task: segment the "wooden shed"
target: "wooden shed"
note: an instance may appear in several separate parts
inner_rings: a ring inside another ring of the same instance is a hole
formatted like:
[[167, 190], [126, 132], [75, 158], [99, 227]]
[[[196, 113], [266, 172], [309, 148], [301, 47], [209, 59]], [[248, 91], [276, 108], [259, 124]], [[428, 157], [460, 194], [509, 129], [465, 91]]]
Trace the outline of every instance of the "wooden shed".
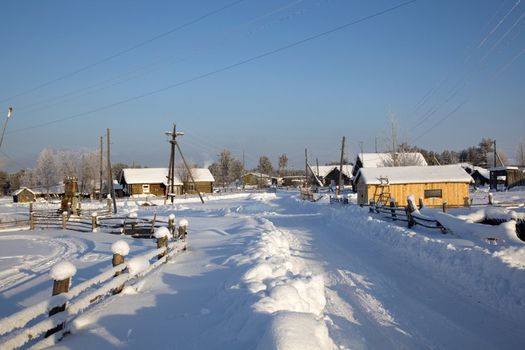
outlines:
[[[316, 176], [321, 182], [325, 186], [334, 186], [338, 185], [340, 170], [339, 172], [340, 166], [338, 165], [327, 165], [323, 166], [312, 166], [311, 169]], [[343, 167], [343, 182], [344, 186], [350, 185], [352, 182], [352, 164], [344, 164]]]
[[[168, 169], [166, 168], [126, 168], [122, 170], [120, 177], [119, 183], [123, 185], [123, 192], [130, 196], [145, 195], [166, 196]], [[183, 183], [175, 176], [175, 188], [174, 190], [175, 194], [181, 194]]]
[[525, 169], [517, 166], [502, 166], [500, 167], [490, 168], [490, 189], [498, 189], [498, 184], [502, 184], [507, 190], [513, 187], [520, 186], [525, 186]]
[[185, 193], [191, 194], [199, 192], [202, 193], [213, 193], [213, 187], [215, 180], [209, 169], [205, 168], [192, 168], [191, 171], [195, 184], [191, 180], [189, 177], [185, 179], [184, 183], [184, 187]]
[[372, 199], [387, 205], [392, 197], [399, 206], [406, 206], [408, 195], [414, 195], [416, 199], [423, 198], [426, 205], [430, 207], [441, 206], [445, 201], [450, 206], [468, 206], [470, 201], [469, 192], [469, 184], [473, 181], [471, 176], [459, 165], [446, 165], [442, 166], [416, 166], [373, 168], [361, 168], [357, 174], [356, 183], [358, 204], [367, 204]]
[[250, 186], [267, 187], [271, 185], [271, 178], [269, 175], [256, 172], [250, 172], [243, 175], [242, 176], [242, 182], [244, 186]]
[[21, 188], [12, 193], [14, 203], [21, 203], [32, 202], [36, 200], [36, 195], [33, 191], [26, 187], [21, 187]]
[[410, 152], [406, 153], [395, 153], [395, 163], [391, 153], [359, 153], [353, 166], [351, 175], [356, 176], [360, 168], [373, 168], [392, 167], [396, 164], [398, 166], [426, 166], [428, 165], [422, 154], [418, 152]]

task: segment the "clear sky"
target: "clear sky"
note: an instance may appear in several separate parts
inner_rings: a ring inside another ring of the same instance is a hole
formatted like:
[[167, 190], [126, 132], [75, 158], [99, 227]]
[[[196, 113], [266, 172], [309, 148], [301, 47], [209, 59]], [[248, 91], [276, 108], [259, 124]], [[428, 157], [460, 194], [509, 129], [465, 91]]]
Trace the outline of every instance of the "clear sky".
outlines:
[[[254, 166], [259, 156], [268, 155], [275, 165], [279, 154], [288, 153], [291, 165], [302, 168], [305, 146], [321, 163], [338, 159], [341, 136], [348, 137], [347, 153], [353, 158], [362, 140], [365, 151], [373, 151], [377, 136], [380, 150], [385, 149], [389, 115], [394, 114], [400, 125], [399, 140], [433, 150], [458, 149], [477, 144], [482, 137], [496, 138], [500, 147], [512, 158], [518, 143], [525, 140], [525, 0], [419, 0], [385, 13], [381, 12], [401, 4], [403, 0], [306, 0], [90, 1], [4, 1], [0, 2], [0, 46], [0, 114], [3, 124], [8, 106], [15, 107], [0, 154], [2, 168], [10, 171], [34, 165], [35, 158], [42, 149], [98, 149], [99, 137], [111, 127], [113, 161], [135, 162], [150, 166], [167, 166], [169, 146], [163, 133], [175, 123], [186, 135], [179, 141], [188, 158], [201, 165], [210, 163], [224, 147], [240, 158], [244, 150], [248, 167]], [[282, 50], [274, 51], [347, 24], [351, 25]]]

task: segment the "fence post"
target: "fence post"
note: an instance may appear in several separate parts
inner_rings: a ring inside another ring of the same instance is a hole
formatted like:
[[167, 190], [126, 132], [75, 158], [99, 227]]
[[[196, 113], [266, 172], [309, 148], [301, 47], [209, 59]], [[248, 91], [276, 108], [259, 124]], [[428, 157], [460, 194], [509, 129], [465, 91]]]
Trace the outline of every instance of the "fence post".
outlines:
[[[125, 258], [128, 254], [130, 249], [128, 244], [124, 240], [119, 240], [112, 244], [112, 249], [113, 255], [112, 262], [113, 268], [125, 262]], [[115, 288], [112, 292], [113, 294], [117, 294], [121, 292], [124, 288], [124, 284]], [[121, 275], [124, 271], [116, 271], [114, 277]]]
[[108, 212], [111, 214], [112, 210], [112, 200], [110, 195], [108, 194], [107, 198], [106, 199], [106, 203]]
[[94, 212], [91, 214], [91, 218], [92, 232], [97, 232], [97, 212]]
[[444, 201], [442, 204], [442, 210], [445, 214], [447, 211], [447, 201]]
[[34, 230], [35, 228], [35, 219], [33, 209], [33, 204], [31, 201], [29, 204], [29, 220], [30, 230]]
[[492, 193], [488, 193], [488, 203], [489, 205], [493, 205], [493, 197]]
[[397, 216], [395, 210], [396, 207], [394, 198], [390, 198], [390, 204], [392, 220], [395, 221], [396, 221]]
[[422, 197], [419, 197], [419, 209], [422, 209], [424, 206], [424, 201]]
[[373, 212], [374, 211], [375, 201], [374, 199], [370, 199], [369, 204], [369, 212]]
[[158, 260], [159, 260], [168, 254], [168, 241], [170, 234], [169, 230], [165, 227], [161, 227], [156, 230], [155, 231], [154, 235], [157, 240], [157, 248], [164, 248], [163, 252], [161, 253], [157, 256]]
[[67, 228], [67, 223], [68, 215], [67, 211], [63, 211], [65, 212], [62, 212], [62, 227], [65, 231]]
[[175, 230], [175, 216], [174, 214], [170, 214], [168, 218], [168, 229], [169, 229], [171, 234], [174, 236]]
[[[184, 241], [186, 240], [188, 221], [185, 219], [183, 219], [179, 221], [179, 226], [178, 231], [179, 235], [179, 239]], [[186, 250], [186, 246], [184, 246], [183, 250]]]
[[[74, 265], [69, 262], [61, 262], [53, 267], [50, 274], [53, 279], [53, 285], [52, 296], [68, 292], [70, 287], [71, 278], [76, 274], [76, 269]], [[49, 317], [61, 312], [65, 311], [66, 307], [66, 302], [63, 305], [52, 308], [49, 312]], [[45, 335], [46, 338], [55, 333], [63, 329], [65, 323], [62, 323], [47, 331]]]
[[415, 224], [415, 223], [414, 219], [412, 215], [412, 211], [410, 209], [410, 205], [407, 205], [405, 208], [405, 210], [407, 218], [408, 224], [408, 228], [412, 228]]

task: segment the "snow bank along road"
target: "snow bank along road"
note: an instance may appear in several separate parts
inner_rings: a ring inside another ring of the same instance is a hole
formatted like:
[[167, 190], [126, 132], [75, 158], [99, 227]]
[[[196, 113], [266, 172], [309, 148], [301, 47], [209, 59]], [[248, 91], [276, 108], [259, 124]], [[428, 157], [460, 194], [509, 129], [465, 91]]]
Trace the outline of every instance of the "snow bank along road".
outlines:
[[423, 349], [522, 349], [525, 342], [525, 251], [519, 247], [488, 250], [458, 236], [442, 235], [433, 231], [414, 231], [379, 220], [359, 207], [300, 202], [291, 194], [257, 194], [249, 197], [210, 202], [206, 204], [179, 204], [176, 208], [177, 217], [189, 219], [189, 250], [150, 275], [126, 293], [103, 302], [69, 324], [72, 333], [58, 344], [56, 348], [73, 349], [111, 348], [242, 349]]

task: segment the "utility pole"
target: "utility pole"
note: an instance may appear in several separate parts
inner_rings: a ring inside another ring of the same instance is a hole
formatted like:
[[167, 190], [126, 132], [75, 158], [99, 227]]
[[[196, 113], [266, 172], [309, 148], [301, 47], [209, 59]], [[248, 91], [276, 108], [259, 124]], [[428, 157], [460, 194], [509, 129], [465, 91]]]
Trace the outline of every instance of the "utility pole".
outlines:
[[100, 165], [99, 180], [99, 200], [101, 203], [103, 199], [102, 196], [103, 176], [103, 136], [101, 136], [100, 139], [100, 162], [99, 167]]
[[342, 139], [341, 153], [340, 162], [340, 168], [338, 188], [338, 193], [336, 193], [337, 195], [341, 194], [343, 186], [343, 168], [344, 154], [345, 140], [345, 136], [343, 136]]
[[[184, 165], [194, 186], [197, 193], [202, 203], [204, 204], [204, 201], [200, 192], [197, 188], [197, 186], [192, 173], [184, 157], [180, 147], [177, 141], [177, 136], [182, 136], [185, 134], [182, 132], [176, 132], [176, 124], [174, 124], [172, 133], [166, 131], [166, 135], [171, 136], [171, 138], [169, 141], [171, 146], [170, 165], [168, 189], [173, 188], [174, 184], [174, 171], [175, 167], [174, 166], [175, 148], [177, 149], [180, 155]], [[173, 195], [171, 201], [173, 204]]]
[[496, 141], [494, 138], [493, 145], [493, 164], [494, 168], [497, 167], [497, 152], [496, 145]]
[[317, 175], [319, 178], [319, 165], [318, 158], [316, 158], [316, 163], [317, 171]]
[[307, 189], [308, 185], [308, 161], [307, 152], [307, 148], [305, 148], [305, 186]]
[[378, 153], [378, 144], [377, 135], [375, 138], [375, 153]]
[[7, 117], [4, 124], [2, 134], [0, 140], [0, 150], [3, 142], [3, 141], [8, 122], [11, 117], [13, 112], [13, 108], [11, 107], [9, 107], [8, 110]]
[[108, 188], [108, 192], [111, 196], [112, 197], [114, 210], [112, 211], [116, 214], [117, 212], [116, 201], [112, 178], [111, 158], [110, 155], [110, 130], [111, 129], [107, 128], [107, 169], [108, 185], [107, 183]]

